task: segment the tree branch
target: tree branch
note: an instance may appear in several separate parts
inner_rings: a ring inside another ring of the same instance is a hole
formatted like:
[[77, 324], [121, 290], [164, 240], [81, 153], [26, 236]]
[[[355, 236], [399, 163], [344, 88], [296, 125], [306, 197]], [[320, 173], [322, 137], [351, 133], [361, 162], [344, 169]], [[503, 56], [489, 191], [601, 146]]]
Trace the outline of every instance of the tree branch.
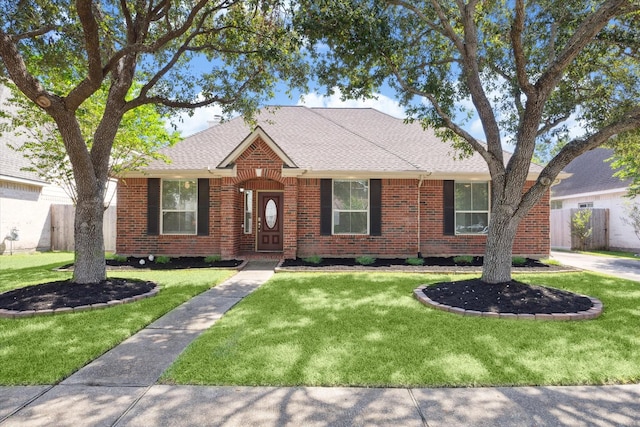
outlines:
[[565, 114], [560, 117], [552, 121], [547, 120], [542, 127], [537, 130], [536, 136], [540, 136], [546, 133], [560, 124], [570, 118], [571, 114]]
[[616, 122], [604, 127], [594, 134], [586, 138], [574, 140], [563, 147], [560, 151], [547, 165], [540, 174], [536, 182], [523, 196], [514, 214], [514, 217], [522, 218], [537, 202], [555, 180], [560, 172], [575, 158], [580, 155], [603, 144], [616, 135], [631, 130], [636, 129], [640, 127], [640, 106], [626, 113], [621, 119]]
[[32, 102], [42, 106], [45, 101], [38, 102], [39, 97], [44, 96], [50, 103], [52, 99], [59, 100], [57, 97], [46, 92], [40, 81], [28, 72], [25, 62], [16, 45], [11, 35], [6, 34], [0, 27], [0, 55], [12, 81]]
[[100, 49], [99, 28], [92, 10], [92, 2], [88, 0], [76, 0], [76, 7], [78, 16], [82, 25], [87, 55], [88, 76], [83, 80], [73, 89], [69, 93], [66, 98], [66, 104], [69, 111], [74, 111], [89, 97], [100, 87], [104, 79]]
[[461, 49], [463, 45], [462, 41], [455, 33], [453, 29], [443, 17], [442, 11], [440, 8], [440, 18], [445, 28], [441, 28], [429, 19], [419, 8], [414, 5], [402, 0], [388, 0], [387, 4], [401, 7], [410, 11], [430, 28], [440, 34], [454, 42], [459, 49]]
[[11, 39], [15, 42], [25, 39], [38, 37], [43, 35], [53, 30], [57, 27], [53, 25], [48, 25], [42, 27], [35, 30], [13, 35], [12, 34]]
[[529, 81], [526, 70], [526, 62], [524, 48], [522, 44], [522, 34], [524, 30], [525, 9], [524, 4], [524, 0], [516, 0], [515, 7], [515, 15], [510, 34], [513, 50], [516, 68], [516, 75], [520, 86], [525, 94], [529, 97], [533, 92], [534, 88]]
[[148, 97], [141, 94], [132, 100], [127, 102], [124, 108], [124, 111], [128, 111], [145, 104], [159, 104], [173, 108], [181, 108], [192, 109], [207, 106], [216, 103], [224, 105], [228, 105], [233, 104], [259, 74], [264, 71], [261, 66], [260, 68], [250, 75], [238, 88], [235, 92], [235, 96], [228, 98], [224, 98], [217, 96], [197, 102], [179, 101], [169, 99], [159, 96]]
[[640, 10], [640, 3], [627, 0], [609, 0], [604, 3], [592, 14], [587, 17], [578, 27], [561, 52], [555, 58], [547, 70], [540, 77], [534, 86], [546, 96], [556, 85], [562, 76], [563, 72], [575, 58], [594, 38], [607, 23], [613, 18], [631, 12]]

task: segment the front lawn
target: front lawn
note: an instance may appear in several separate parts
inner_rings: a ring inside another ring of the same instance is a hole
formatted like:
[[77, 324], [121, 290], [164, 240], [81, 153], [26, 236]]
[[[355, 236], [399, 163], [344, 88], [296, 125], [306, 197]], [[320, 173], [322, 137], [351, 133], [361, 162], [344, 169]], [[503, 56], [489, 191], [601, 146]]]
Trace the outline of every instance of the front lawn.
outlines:
[[[229, 277], [233, 273], [228, 270], [195, 269], [168, 271], [127, 271], [109, 272], [109, 276], [135, 278], [159, 283], [160, 291], [157, 296], [129, 304], [121, 305], [105, 309], [68, 314], [20, 319], [0, 319], [0, 385], [34, 384], [50, 384], [58, 382], [180, 304]], [[52, 271], [52, 268], [73, 262], [73, 253], [48, 253], [36, 255], [16, 255], [0, 257], [0, 292], [48, 281], [68, 279], [72, 273]]]
[[[604, 313], [596, 320], [572, 322], [548, 322], [463, 317], [425, 307], [412, 298], [412, 290], [420, 284], [451, 280], [453, 276], [398, 274], [341, 274], [287, 273], [277, 275], [235, 307], [188, 348], [160, 380], [165, 383], [226, 385], [339, 386], [452, 386], [628, 383], [640, 381], [640, 283], [587, 273], [517, 275], [516, 279], [529, 283], [562, 288], [599, 298], [604, 304]], [[454, 276], [461, 280], [470, 276]]]

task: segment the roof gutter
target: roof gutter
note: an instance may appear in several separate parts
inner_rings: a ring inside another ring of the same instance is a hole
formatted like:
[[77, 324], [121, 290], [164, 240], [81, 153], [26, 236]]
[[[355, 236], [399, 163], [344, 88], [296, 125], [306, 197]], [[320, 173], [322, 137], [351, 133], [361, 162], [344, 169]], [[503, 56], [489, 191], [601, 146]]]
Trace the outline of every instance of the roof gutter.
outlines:
[[211, 178], [236, 177], [237, 175], [237, 168], [235, 164], [233, 167], [225, 168], [213, 168], [209, 166], [202, 169], [186, 169], [182, 170], [178, 169], [146, 169], [142, 171], [131, 171], [120, 175], [119, 178], [173, 178], [177, 179], [184, 178], [202, 178], [208, 174]]

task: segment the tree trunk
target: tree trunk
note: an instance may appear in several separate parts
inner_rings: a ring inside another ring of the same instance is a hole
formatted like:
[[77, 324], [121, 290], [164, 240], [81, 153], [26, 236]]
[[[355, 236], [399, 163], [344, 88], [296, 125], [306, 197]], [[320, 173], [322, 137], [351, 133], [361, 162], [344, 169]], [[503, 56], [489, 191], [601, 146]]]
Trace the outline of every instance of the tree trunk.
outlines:
[[483, 271], [481, 280], [490, 284], [497, 284], [511, 281], [512, 257], [512, 250], [519, 221], [512, 217], [507, 209], [495, 209], [492, 213], [487, 239], [483, 264]]
[[75, 261], [73, 278], [73, 282], [85, 284], [90, 283], [98, 283], [106, 279], [106, 266], [104, 254], [103, 222], [104, 210], [101, 194], [97, 194], [92, 197], [87, 199], [79, 196], [76, 208], [74, 231], [75, 251]]

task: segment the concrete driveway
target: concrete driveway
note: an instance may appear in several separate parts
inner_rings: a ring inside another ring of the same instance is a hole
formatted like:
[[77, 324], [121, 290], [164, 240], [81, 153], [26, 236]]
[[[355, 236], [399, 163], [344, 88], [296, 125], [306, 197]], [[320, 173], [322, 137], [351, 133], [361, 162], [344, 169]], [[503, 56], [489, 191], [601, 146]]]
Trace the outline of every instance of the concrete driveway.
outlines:
[[551, 251], [551, 258], [556, 260], [565, 265], [610, 275], [631, 280], [640, 281], [640, 257], [638, 260], [621, 258], [588, 255], [568, 252]]

